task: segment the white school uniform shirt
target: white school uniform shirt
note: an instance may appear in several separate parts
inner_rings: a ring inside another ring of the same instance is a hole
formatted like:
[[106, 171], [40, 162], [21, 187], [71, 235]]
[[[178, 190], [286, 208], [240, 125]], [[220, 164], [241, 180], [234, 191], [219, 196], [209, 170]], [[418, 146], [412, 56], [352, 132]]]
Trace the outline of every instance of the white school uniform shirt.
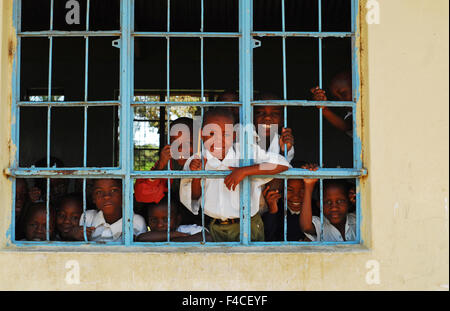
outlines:
[[[240, 199], [239, 195], [240, 187], [239, 184], [234, 191], [230, 191], [224, 183], [224, 179], [206, 178], [204, 182], [204, 213], [210, 217], [223, 220], [230, 219], [235, 219], [240, 217]], [[222, 161], [212, 156], [210, 152], [206, 150], [203, 151], [203, 156], [207, 159], [205, 167], [205, 170], [229, 170], [229, 167], [239, 167], [239, 161], [240, 157], [239, 144], [235, 143], [233, 147], [229, 149], [225, 157]], [[203, 199], [192, 200], [192, 194], [191, 189], [192, 179], [181, 179], [180, 186], [180, 200], [185, 207], [190, 211], [197, 216]], [[264, 151], [258, 146], [253, 143], [254, 157], [254, 164], [267, 163], [291, 167], [285, 158], [280, 155]], [[251, 215], [252, 217], [258, 213], [261, 194], [263, 185], [269, 182], [273, 178], [251, 178], [251, 188], [250, 192], [251, 198]], [[189, 166], [191, 162], [195, 157], [195, 155], [188, 159], [184, 166], [184, 170], [189, 170]]]
[[[323, 236], [324, 241], [340, 242], [344, 241], [342, 236], [338, 229], [333, 225], [329, 221], [325, 216], [324, 218], [323, 227], [324, 231]], [[356, 213], [348, 213], [345, 228], [345, 241], [356, 241]], [[320, 240], [321, 228], [320, 217], [314, 216], [312, 218], [312, 222], [315, 228], [317, 235], [313, 235], [306, 233], [304, 234], [312, 241], [316, 241]]]
[[[279, 154], [280, 154], [281, 149], [279, 144], [280, 136], [277, 132], [274, 136], [267, 151], [272, 153]], [[292, 146], [292, 148], [288, 151], [287, 156], [286, 158], [289, 163], [293, 160], [295, 151], [294, 148], [294, 146]], [[284, 153], [281, 155], [284, 156]]]
[[[275, 133], [269, 147], [267, 151], [272, 153], [279, 154], [280, 154], [281, 149], [279, 143], [280, 135], [277, 133]], [[263, 214], [269, 210], [267, 203], [263, 195], [261, 195], [259, 205], [260, 213]], [[295, 152], [294, 147], [293, 145], [292, 148], [288, 151], [287, 156], [286, 158], [289, 163], [293, 160]], [[261, 141], [259, 137], [255, 131], [254, 134], [258, 141], [259, 142]], [[281, 155], [284, 156], [284, 153]]]
[[[86, 227], [96, 227], [89, 240], [92, 241], [116, 242], [121, 240], [122, 232], [122, 218], [112, 224], [107, 224], [102, 211], [96, 210], [87, 210], [86, 213]], [[133, 230], [135, 237], [142, 233], [147, 232], [147, 227], [144, 219], [142, 216], [135, 214], [133, 220]], [[80, 220], [80, 226], [84, 226], [84, 213]]]
[[[176, 231], [179, 232], [191, 235], [191, 236], [202, 232], [204, 227], [194, 224], [191, 225], [180, 225], [177, 229]], [[209, 231], [206, 228], [205, 227], [205, 232]]]

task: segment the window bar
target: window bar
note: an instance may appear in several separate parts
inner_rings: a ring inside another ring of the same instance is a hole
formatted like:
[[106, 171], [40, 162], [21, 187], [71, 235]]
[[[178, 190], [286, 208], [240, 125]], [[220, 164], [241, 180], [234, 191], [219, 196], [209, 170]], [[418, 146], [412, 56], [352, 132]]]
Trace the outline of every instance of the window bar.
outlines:
[[[358, 136], [357, 127], [357, 105], [359, 100], [360, 84], [359, 77], [358, 56], [357, 52], [358, 50], [356, 36], [352, 36], [352, 77], [353, 99], [354, 105], [352, 109], [353, 115], [352, 114], [353, 122], [353, 138], [354, 160], [354, 167], [358, 169], [362, 169], [362, 148], [360, 140]], [[361, 197], [360, 193], [361, 189], [361, 183], [358, 177], [356, 181], [356, 239], [359, 244], [361, 241]], [[358, 2], [359, 1], [353, 0], [351, 2], [351, 30], [355, 35], [357, 31], [357, 16], [359, 11]]]
[[[166, 84], [167, 90], [166, 101], [169, 102], [171, 101], [170, 94], [170, 37], [166, 36], [167, 41], [166, 54], [167, 61], [166, 66], [167, 75], [166, 76]], [[169, 34], [170, 30], [170, 8], [171, 0], [167, 0], [167, 31]]]
[[47, 182], [46, 199], [46, 241], [50, 241], [50, 178], [46, 178]]
[[[85, 74], [84, 97], [84, 101], [88, 103], [88, 85], [89, 63], [89, 37], [85, 35]], [[84, 141], [83, 162], [83, 166], [87, 168], [87, 125], [88, 111], [88, 107], [87, 104], [84, 108]], [[86, 31], [89, 31], [90, 5], [90, 0], [87, 0], [86, 17]]]
[[[14, 61], [14, 70], [16, 77], [12, 84], [12, 90], [13, 94], [12, 99], [13, 114], [16, 118], [16, 122], [12, 125], [11, 132], [11, 136], [16, 146], [16, 149], [13, 160], [13, 167], [18, 168], [20, 163], [19, 162], [19, 142], [20, 108], [17, 104], [20, 100], [20, 73], [21, 51], [21, 38], [17, 36], [17, 44], [16, 55]], [[15, 27], [16, 25], [17, 32], [21, 32], [21, 0], [17, 0], [19, 1], [14, 2], [13, 12], [14, 10], [13, 20]], [[15, 208], [12, 208], [11, 222], [12, 224], [12, 236], [10, 237], [12, 241], [16, 241], [16, 217]], [[14, 177], [12, 185], [12, 201], [14, 207], [16, 200], [16, 188], [17, 178]]]
[[[200, 69], [201, 75], [201, 101], [204, 102], [206, 101], [204, 94], [204, 40], [203, 35], [200, 39], [201, 47], [200, 46], [201, 52], [200, 50], [201, 55], [200, 59], [201, 65], [200, 63], [201, 71]], [[204, 198], [204, 185], [205, 181], [202, 177], [201, 181], [202, 197], [201, 209], [202, 231], [202, 239], [203, 243], [206, 243], [205, 224], [204, 203], [205, 205]], [[201, 0], [201, 19], [200, 32], [203, 33], [204, 31], [204, 0]], [[200, 134], [200, 139], [198, 140], [200, 143], [200, 148], [201, 152], [200, 154], [202, 161], [202, 167], [205, 171], [204, 163], [202, 147], [201, 140], [201, 131]], [[203, 125], [204, 108], [202, 105], [201, 110], [202, 121], [202, 127]]]
[[133, 243], [133, 205], [134, 201], [133, 188], [132, 182], [130, 178], [133, 164], [132, 158], [133, 152], [133, 139], [132, 122], [133, 112], [130, 105], [133, 74], [133, 69], [129, 60], [129, 54], [133, 49], [131, 42], [131, 34], [132, 28], [130, 28], [131, 23], [132, 5], [131, 1], [121, 1], [121, 42], [120, 51], [121, 59], [120, 64], [121, 68], [120, 89], [120, 102], [121, 100], [120, 115], [122, 116], [121, 129], [121, 133], [125, 139], [120, 141], [121, 156], [121, 166], [125, 173], [122, 179], [123, 202], [123, 209], [124, 213], [122, 216], [123, 222], [123, 231], [122, 240], [127, 247]]
[[[205, 208], [205, 200], [204, 196], [205, 188], [205, 179], [201, 177], [200, 183], [201, 181], [201, 205], [202, 227], [202, 237], [203, 243], [206, 243], [205, 224], [205, 216], [204, 212]], [[203, 145], [201, 137], [202, 136], [203, 124], [204, 112], [204, 108], [202, 105], [201, 110], [201, 112], [200, 129], [198, 133], [199, 136], [197, 140], [198, 142], [197, 150], [200, 151], [200, 156], [202, 164], [202, 170], [206, 170], [204, 161], [203, 152]], [[193, 139], [195, 139], [195, 137], [193, 134]]]
[[[286, 38], [284, 35], [282, 38], [283, 62], [283, 100], [287, 100], [287, 69], [286, 62], [287, 64], [286, 57]], [[287, 180], [288, 179], [284, 178], [284, 192], [283, 197], [284, 197], [283, 201], [284, 211], [284, 227], [283, 225], [284, 230], [283, 234], [285, 243], [287, 240], [287, 219], [288, 215], [287, 206]], [[285, 0], [282, 0], [281, 5], [282, 3], [282, 32], [285, 33], [285, 23], [286, 25], [285, 18]], [[287, 128], [287, 107], [288, 106], [284, 105], [284, 128]], [[287, 160], [287, 147], [285, 143], [284, 155]]]
[[[16, 117], [16, 121], [12, 128], [12, 136], [14, 140], [16, 148], [14, 159], [14, 167], [17, 168], [20, 164], [19, 154], [20, 143], [19, 145], [20, 133], [20, 108], [17, 103], [20, 102], [21, 86], [21, 41], [21, 37], [17, 37], [17, 43], [15, 63], [15, 70], [16, 78], [13, 84], [13, 105], [14, 109], [13, 111]], [[21, 11], [22, 1], [18, 0], [14, 7], [16, 11], [15, 17], [15, 24], [17, 28], [17, 32], [21, 32]]]
[[[51, 101], [52, 97], [52, 71], [53, 49], [53, 37], [49, 37], [49, 57], [48, 90], [48, 100]], [[47, 135], [47, 167], [50, 167], [51, 139], [50, 133], [51, 127], [51, 112], [52, 108], [50, 105], [48, 108], [48, 112]], [[53, 31], [53, 23], [54, 15], [53, 17], [54, 5], [54, 0], [51, 0], [50, 24], [50, 30]]]
[[86, 178], [83, 178], [83, 231], [84, 241], [87, 242], [88, 242], [87, 234], [86, 229], [86, 215], [87, 203], [86, 184]]
[[[251, 164], [250, 160], [253, 154], [253, 147], [251, 143], [253, 140], [253, 132], [249, 132], [248, 127], [252, 124], [252, 113], [251, 102], [253, 99], [253, 70], [252, 66], [253, 56], [253, 39], [251, 33], [253, 26], [253, 11], [252, 9], [253, 1], [239, 1], [239, 29], [241, 34], [239, 47], [240, 53], [240, 99], [242, 106], [242, 124], [244, 124], [244, 129], [240, 144], [241, 148], [241, 155], [243, 159], [242, 163], [245, 167]], [[251, 241], [251, 203], [250, 178], [246, 177], [242, 183], [240, 203], [241, 207], [240, 221], [240, 236], [241, 244], [245, 246], [249, 245]]]
[[167, 179], [168, 193], [167, 191], [168, 199], [168, 211], [167, 222], [168, 226], [167, 231], [167, 242], [169, 243], [171, 242], [170, 238], [171, 222], [171, 179]]
[[[321, 105], [320, 112], [319, 121], [319, 125], [320, 135], [319, 133], [320, 141], [320, 156], [319, 154], [320, 160], [320, 169], [324, 168], [323, 157], [323, 108]], [[319, 85], [320, 89], [323, 89], [323, 54], [322, 56], [323, 40], [321, 36], [319, 39]], [[323, 241], [323, 229], [324, 225], [323, 220], [324, 222], [323, 215], [323, 179], [320, 179], [320, 211], [321, 231], [320, 238], [318, 235], [317, 238]], [[319, 33], [323, 32], [322, 31], [322, 0], [318, 0], [318, 21]]]

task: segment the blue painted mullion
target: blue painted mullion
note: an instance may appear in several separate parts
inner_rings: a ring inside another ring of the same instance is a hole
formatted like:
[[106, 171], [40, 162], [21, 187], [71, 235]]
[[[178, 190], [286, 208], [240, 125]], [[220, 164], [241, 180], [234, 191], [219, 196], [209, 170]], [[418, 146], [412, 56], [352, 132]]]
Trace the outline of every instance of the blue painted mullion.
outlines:
[[[17, 43], [16, 54], [14, 58], [13, 68], [12, 91], [12, 119], [15, 118], [15, 122], [12, 122], [11, 131], [11, 136], [16, 149], [13, 159], [12, 168], [19, 168], [19, 146], [20, 112], [20, 108], [17, 104], [20, 100], [20, 72], [21, 50], [21, 38], [17, 37]], [[16, 243], [16, 215], [15, 211], [16, 193], [16, 188], [17, 178], [13, 178], [12, 189], [12, 203], [11, 226], [9, 231], [10, 233], [10, 240]], [[13, 22], [17, 32], [21, 32], [21, 0], [14, 1], [13, 12]]]
[[[321, 170], [324, 166], [323, 159], [323, 109], [321, 106], [319, 114], [319, 128], [320, 134], [319, 132], [320, 141], [319, 143], [320, 147], [319, 160]], [[319, 85], [320, 89], [323, 89], [323, 39], [321, 36], [319, 39]], [[323, 179], [320, 179], [320, 215], [321, 233], [320, 238], [318, 234], [317, 237], [320, 241], [323, 241], [323, 231], [324, 221], [323, 216], [324, 218], [323, 211]], [[322, 0], [318, 0], [318, 30], [320, 34], [322, 31]]]
[[87, 201], [86, 184], [86, 180], [84, 177], [83, 182], [83, 217], [83, 233], [84, 241], [87, 242], [88, 242], [88, 240], [86, 230], [86, 219]]
[[[360, 70], [358, 58], [358, 50], [356, 38], [360, 36], [357, 32], [357, 17], [359, 13], [358, 0], [352, 0], [351, 7], [351, 31], [356, 34], [352, 39], [352, 77], [353, 99], [355, 105], [352, 109], [353, 137], [353, 146], [354, 168], [358, 169], [362, 169], [363, 165], [362, 160], [362, 148], [361, 139], [358, 135], [358, 129], [357, 106], [360, 101], [360, 81], [359, 74]], [[356, 239], [360, 244], [362, 240], [361, 233], [362, 218], [361, 203], [361, 185], [360, 178], [356, 178], [356, 183], [356, 235]]]
[[131, 110], [131, 94], [133, 71], [132, 62], [131, 60], [132, 56], [130, 52], [132, 48], [131, 39], [131, 14], [132, 10], [130, 1], [126, 0], [121, 0], [121, 27], [122, 31], [121, 38], [121, 48], [120, 52], [121, 56], [121, 69], [120, 88], [121, 112], [120, 116], [121, 124], [121, 134], [124, 139], [121, 139], [120, 144], [121, 166], [125, 173], [124, 179], [122, 180], [123, 186], [123, 209], [124, 213], [122, 218], [123, 222], [123, 240], [126, 246], [133, 244], [133, 186], [130, 178], [132, 170], [132, 166], [133, 162], [131, 157], [133, 148], [132, 141], [133, 143], [132, 118], [133, 114]]
[[[241, 35], [240, 42], [240, 100], [242, 104], [242, 123], [244, 128], [239, 142], [241, 155], [243, 159], [243, 166], [247, 166], [251, 165], [250, 160], [253, 154], [253, 148], [252, 144], [253, 138], [253, 133], [248, 130], [252, 124], [252, 111], [251, 102], [253, 98], [253, 76], [252, 72], [253, 52], [253, 48], [251, 32], [253, 27], [252, 16], [252, 0], [244, 0], [239, 2], [239, 27]], [[240, 186], [240, 203], [241, 207], [240, 238], [242, 245], [249, 245], [251, 241], [251, 199], [250, 178], [246, 177]]]

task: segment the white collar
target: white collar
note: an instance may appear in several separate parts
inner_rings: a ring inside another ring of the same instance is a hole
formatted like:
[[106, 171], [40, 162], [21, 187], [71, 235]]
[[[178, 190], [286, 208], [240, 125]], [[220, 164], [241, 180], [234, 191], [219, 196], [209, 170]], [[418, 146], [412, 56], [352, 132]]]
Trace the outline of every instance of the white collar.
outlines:
[[107, 223], [101, 210], [100, 209], [94, 217], [92, 222], [92, 226], [96, 228], [96, 229], [100, 227], [108, 228], [112, 231], [113, 239], [118, 239], [122, 233], [122, 218], [119, 219], [119, 220], [112, 224]]

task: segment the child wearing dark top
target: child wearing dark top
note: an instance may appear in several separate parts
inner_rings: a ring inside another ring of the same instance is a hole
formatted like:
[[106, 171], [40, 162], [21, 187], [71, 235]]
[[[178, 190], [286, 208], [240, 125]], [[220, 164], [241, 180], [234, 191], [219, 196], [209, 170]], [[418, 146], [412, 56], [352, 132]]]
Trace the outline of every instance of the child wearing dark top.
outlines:
[[[350, 72], [343, 72], [334, 76], [330, 84], [330, 91], [333, 99], [340, 101], [352, 101], [352, 78]], [[319, 106], [319, 108], [323, 108], [323, 115], [328, 122], [329, 122], [336, 128], [351, 135], [351, 131], [353, 127], [353, 121], [351, 117], [352, 113], [351, 108], [347, 109], [347, 113], [345, 117], [341, 117], [328, 107], [323, 107]], [[325, 91], [316, 86], [316, 87], [311, 89], [311, 93], [313, 94], [313, 101], [327, 101], [328, 99]]]
[[[263, 190], [263, 195], [269, 207], [269, 211], [263, 215], [263, 219], [265, 228], [265, 233], [266, 241], [284, 241], [284, 200], [282, 199], [284, 196], [284, 184], [283, 180], [278, 180], [277, 186], [269, 185]], [[305, 236], [299, 225], [299, 218], [304, 200], [305, 188], [305, 184], [303, 179], [289, 179], [287, 182], [287, 188], [286, 192], [287, 198], [287, 213], [286, 217], [287, 229], [287, 241], [303, 241]], [[309, 164], [301, 165], [301, 168], [312, 170], [317, 170], [317, 166]]]
[[[23, 234], [23, 238], [28, 241], [47, 241], [47, 212], [46, 203], [35, 203], [28, 206], [24, 212], [23, 223], [20, 224], [19, 227]], [[53, 209], [50, 205], [49, 226], [49, 236], [50, 240], [54, 240], [55, 236], [55, 226], [54, 222], [55, 218], [55, 214]]]
[[[164, 197], [159, 203], [150, 204], [147, 208], [147, 222], [149, 231], [141, 234], [137, 238], [137, 242], [163, 242], [167, 241], [167, 234], [169, 225], [168, 222], [168, 198]], [[184, 225], [180, 226], [181, 216], [178, 212], [178, 205], [175, 200], [171, 200], [170, 219], [170, 238], [172, 242], [203, 242], [202, 227], [197, 225]], [[205, 232], [205, 238], [208, 242], [212, 240], [208, 232]]]

